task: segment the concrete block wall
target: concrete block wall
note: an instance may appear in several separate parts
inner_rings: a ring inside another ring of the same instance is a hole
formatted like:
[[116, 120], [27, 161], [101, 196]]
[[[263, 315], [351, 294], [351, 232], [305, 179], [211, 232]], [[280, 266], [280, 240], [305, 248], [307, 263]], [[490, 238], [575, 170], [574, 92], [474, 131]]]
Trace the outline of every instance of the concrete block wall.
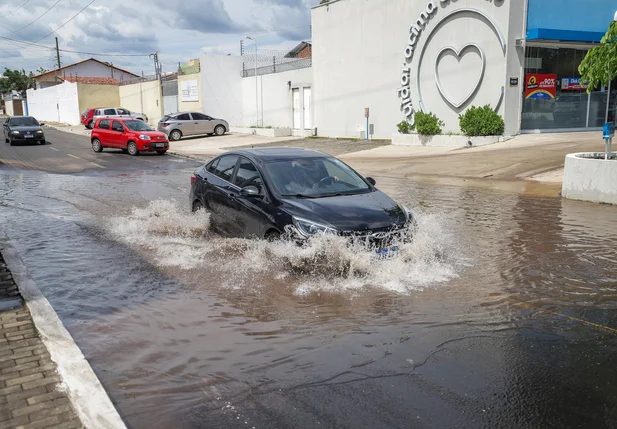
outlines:
[[121, 85], [119, 88], [120, 106], [134, 112], [144, 113], [148, 118], [149, 125], [156, 125], [163, 115], [163, 105], [162, 94], [159, 81], [151, 81], [149, 82], [144, 82], [128, 85]]
[[80, 113], [77, 83], [66, 82], [52, 87], [37, 90], [31, 89], [27, 90], [28, 110], [29, 115], [34, 117], [40, 121], [46, 121], [77, 125], [80, 123]]

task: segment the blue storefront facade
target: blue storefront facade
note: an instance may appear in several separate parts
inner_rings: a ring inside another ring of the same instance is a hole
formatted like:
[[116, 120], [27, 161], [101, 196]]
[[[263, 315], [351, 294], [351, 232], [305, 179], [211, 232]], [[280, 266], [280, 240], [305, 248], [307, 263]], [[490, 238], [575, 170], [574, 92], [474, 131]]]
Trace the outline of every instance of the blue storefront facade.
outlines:
[[613, 80], [610, 91], [605, 87], [593, 88], [589, 94], [585, 82], [581, 82], [578, 67], [589, 49], [597, 45], [603, 37], [617, 10], [617, 2], [608, 0], [528, 0], [527, 8], [527, 27], [525, 41], [525, 63], [521, 125], [521, 132], [584, 130], [593, 130], [600, 129], [604, 123], [607, 101], [609, 106], [609, 121], [614, 120], [617, 97], [617, 86]]

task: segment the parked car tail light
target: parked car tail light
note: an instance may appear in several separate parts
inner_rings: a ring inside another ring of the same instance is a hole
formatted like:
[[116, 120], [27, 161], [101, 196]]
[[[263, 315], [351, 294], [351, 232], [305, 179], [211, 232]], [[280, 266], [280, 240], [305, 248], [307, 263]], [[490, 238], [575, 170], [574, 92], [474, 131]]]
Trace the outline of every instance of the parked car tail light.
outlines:
[[197, 176], [193, 175], [191, 177], [191, 185], [194, 184], [195, 180], [196, 182], [196, 177]]
[[162, 128], [163, 127], [166, 127], [170, 125], [169, 123], [161, 123]]

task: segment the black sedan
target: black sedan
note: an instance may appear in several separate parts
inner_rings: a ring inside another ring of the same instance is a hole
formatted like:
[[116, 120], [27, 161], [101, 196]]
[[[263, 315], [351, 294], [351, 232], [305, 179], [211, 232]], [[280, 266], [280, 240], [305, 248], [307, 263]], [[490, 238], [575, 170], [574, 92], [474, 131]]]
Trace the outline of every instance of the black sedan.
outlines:
[[[408, 231], [415, 221], [410, 210], [398, 204], [384, 193], [375, 188], [375, 181], [371, 178], [364, 178], [337, 158], [318, 152], [300, 149], [269, 148], [233, 151], [218, 156], [196, 171], [191, 178], [190, 203], [193, 211], [205, 208], [210, 212], [212, 228], [227, 236], [235, 237], [275, 239], [291, 234], [294, 239], [305, 240], [315, 235], [328, 233], [365, 238], [380, 247], [379, 243], [384, 244], [392, 234]], [[375, 249], [382, 252], [388, 249]]]
[[28, 116], [13, 116], [7, 118], [3, 125], [3, 134], [6, 143], [10, 143], [12, 145], [19, 143], [28, 143], [32, 142], [40, 144], [46, 144], [44, 133], [42, 127], [45, 124], [40, 124], [35, 118]]

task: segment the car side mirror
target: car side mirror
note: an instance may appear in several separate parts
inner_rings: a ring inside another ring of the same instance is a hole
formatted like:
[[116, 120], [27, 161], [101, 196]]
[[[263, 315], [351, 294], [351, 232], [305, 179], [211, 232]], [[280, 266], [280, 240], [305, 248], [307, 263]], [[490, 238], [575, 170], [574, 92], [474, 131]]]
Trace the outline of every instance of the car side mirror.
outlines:
[[371, 177], [367, 177], [366, 180], [373, 186], [377, 185], [376, 184], [376, 183], [375, 179]]
[[240, 194], [241, 195], [245, 197], [254, 198], [258, 198], [262, 196], [261, 192], [259, 188], [255, 186], [248, 186], [241, 189]]

